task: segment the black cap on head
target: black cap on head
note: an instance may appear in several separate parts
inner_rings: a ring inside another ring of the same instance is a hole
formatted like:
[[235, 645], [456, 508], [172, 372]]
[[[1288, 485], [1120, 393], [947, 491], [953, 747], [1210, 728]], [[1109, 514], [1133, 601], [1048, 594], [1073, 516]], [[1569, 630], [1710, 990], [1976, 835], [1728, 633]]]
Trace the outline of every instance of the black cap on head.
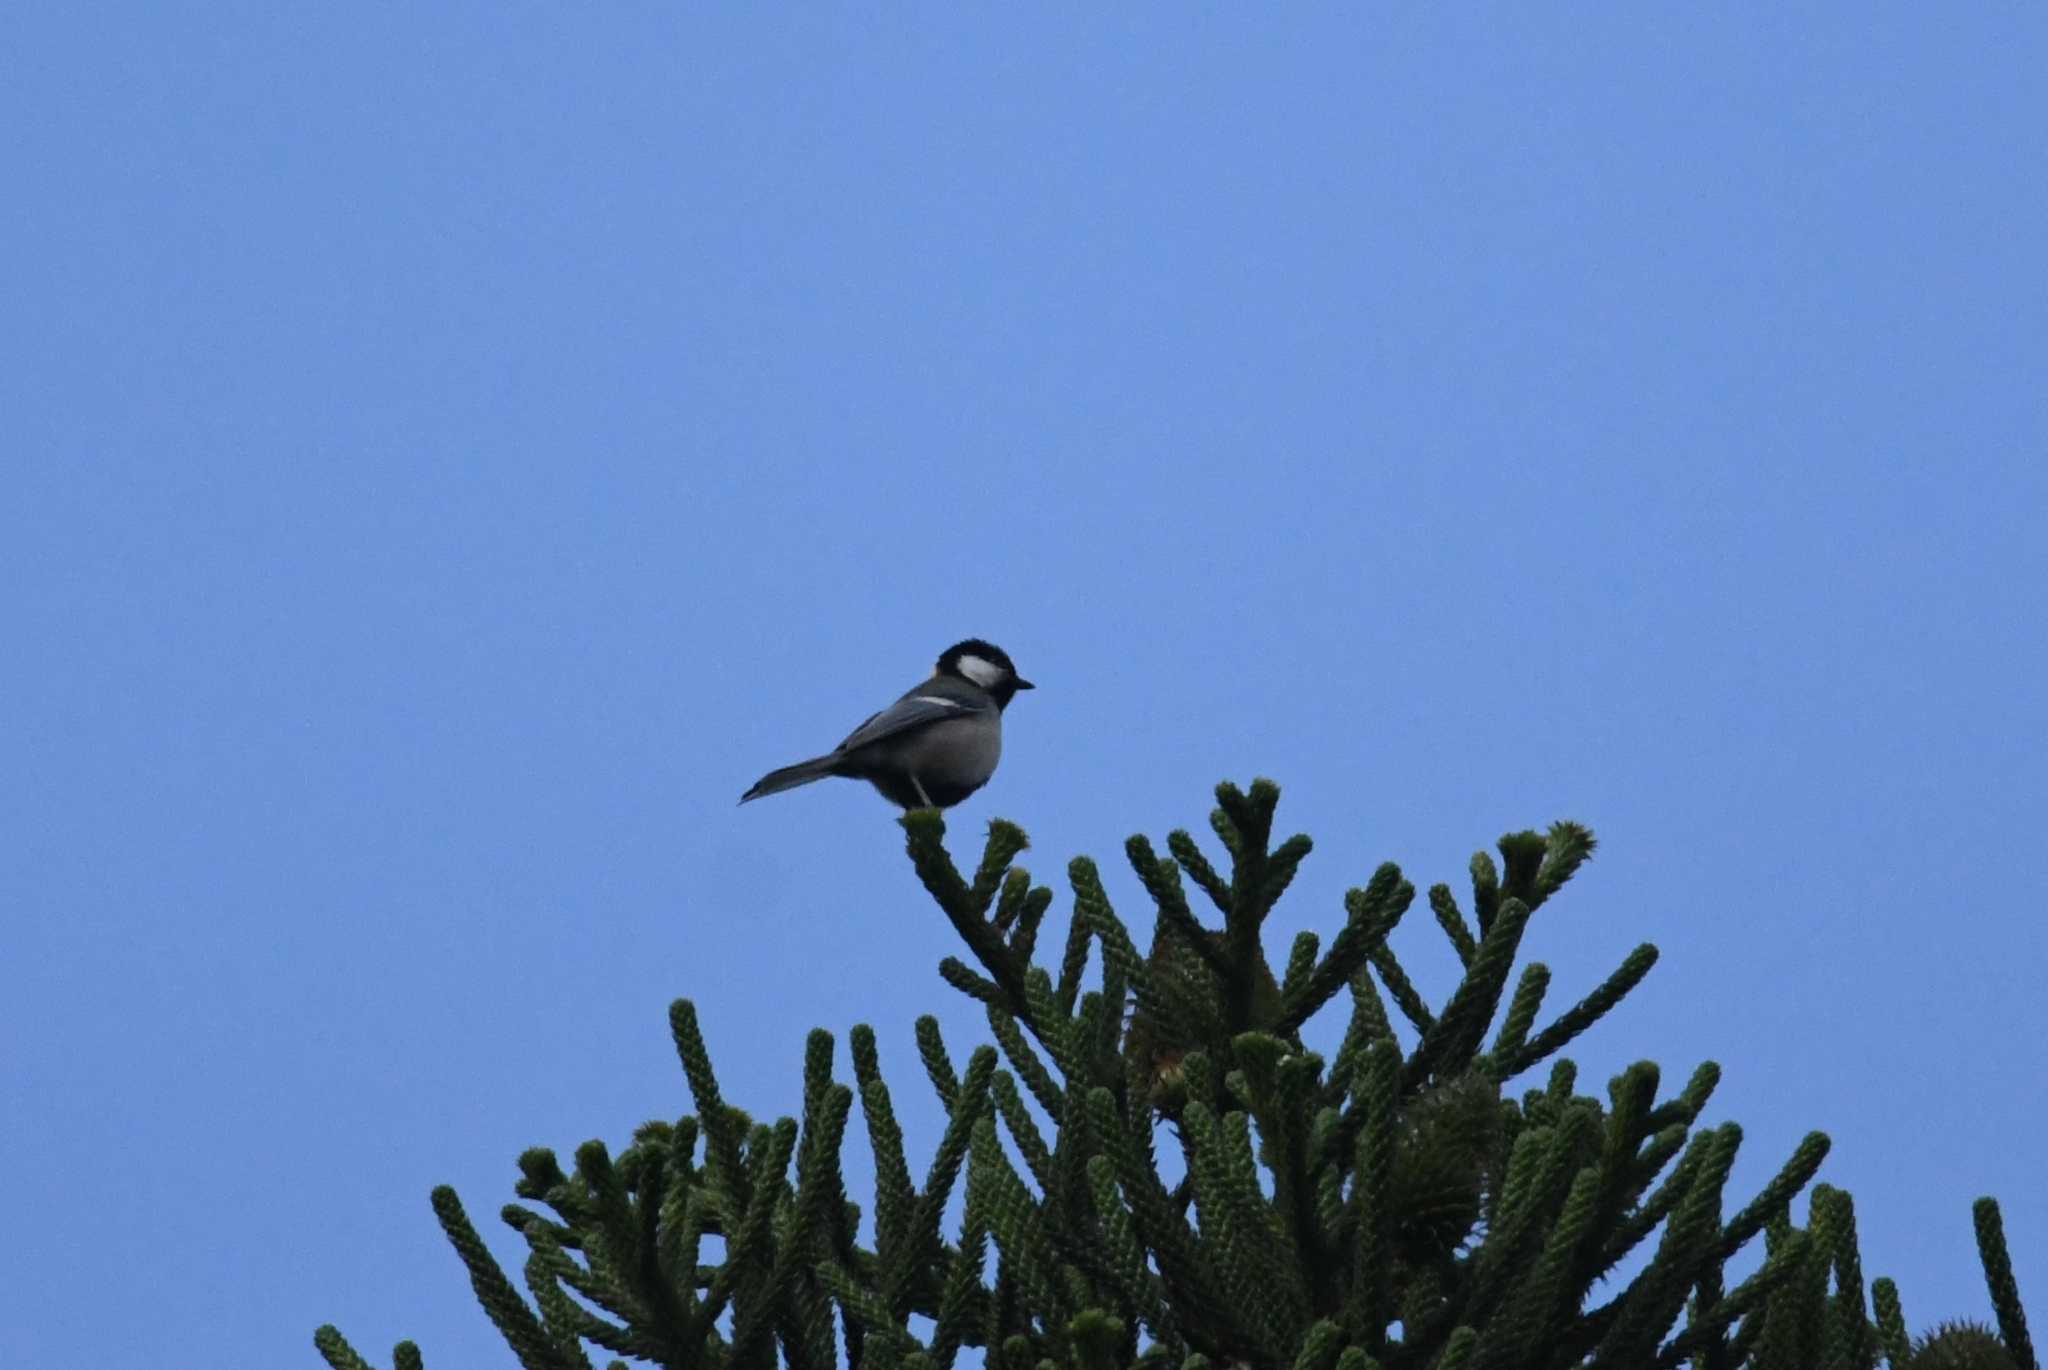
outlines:
[[1000, 648], [984, 640], [976, 638], [964, 640], [948, 648], [937, 661], [937, 671], [969, 680], [986, 689], [999, 690], [1006, 696], [1013, 690], [1035, 688], [1031, 683], [1021, 678], [1009, 656]]

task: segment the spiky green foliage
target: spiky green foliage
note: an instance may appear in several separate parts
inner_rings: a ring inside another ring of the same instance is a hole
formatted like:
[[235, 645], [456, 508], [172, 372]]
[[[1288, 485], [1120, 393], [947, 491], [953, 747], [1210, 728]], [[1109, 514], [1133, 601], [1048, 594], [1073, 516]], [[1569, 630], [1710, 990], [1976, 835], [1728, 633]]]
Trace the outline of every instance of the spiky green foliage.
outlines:
[[[1577, 1366], [1860, 1370], [1980, 1366], [2037, 1370], [1995, 1203], [1980, 1201], [1976, 1229], [1998, 1328], [1952, 1324], [1913, 1343], [1891, 1281], [1865, 1288], [1849, 1195], [1813, 1181], [1829, 1142], [1811, 1133], [1759, 1193], [1732, 1207], [1727, 1185], [1743, 1136], [1735, 1124], [1699, 1125], [1720, 1070], [1710, 1062], [1660, 1101], [1661, 1071], [1641, 1061], [1608, 1081], [1604, 1099], [1576, 1092], [1577, 1067], [1556, 1054], [1639, 985], [1658, 959], [1648, 944], [1544, 1025], [1550, 970], [1518, 959], [1536, 916], [1593, 854], [1593, 834], [1573, 823], [1509, 835], [1472, 859], [1469, 913], [1445, 884], [1427, 899], [1462, 979], [1441, 1004], [1426, 1003], [1389, 942], [1417, 891], [1391, 863], [1344, 897], [1344, 919], [1327, 940], [1299, 933], [1273, 971], [1263, 929], [1312, 844], [1301, 835], [1274, 842], [1275, 786], [1220, 786], [1210, 824], [1227, 859], [1219, 869], [1189, 832], [1129, 840], [1125, 853], [1154, 910], [1142, 935], [1118, 913], [1092, 860], [1071, 863], [1072, 919], [1056, 964], [1040, 964], [1036, 939], [1054, 897], [1017, 864], [1025, 834], [997, 821], [971, 877], [953, 863], [938, 812], [904, 816], [910, 861], [972, 957], [941, 962], [941, 978], [983, 1005], [992, 1040], [957, 1060], [930, 1016], [916, 1023], [915, 1052], [947, 1121], [933, 1156], [913, 1164], [872, 1029], [852, 1029], [846, 1081], [833, 1036], [814, 1031], [801, 1062], [801, 1115], [761, 1124], [726, 1102], [690, 1002], [673, 1005], [670, 1026], [695, 1111], [642, 1127], [622, 1153], [586, 1142], [568, 1172], [543, 1148], [520, 1157], [519, 1203], [501, 1212], [529, 1249], [516, 1282], [498, 1263], [450, 1189], [432, 1203], [487, 1315], [525, 1370], [587, 1370], [594, 1350], [679, 1370], [951, 1369], [968, 1350], [996, 1370], [1283, 1370], [1559, 1370]], [[875, 1177], [868, 1212], [849, 1201], [840, 1159], [856, 1106]], [[337, 1330], [321, 1327], [315, 1345], [334, 1370], [369, 1370]], [[1327, 1060], [1304, 1033], [1324, 1013], [1346, 1018]], [[1761, 1235], [1763, 1262], [1730, 1288], [1730, 1267]], [[393, 1364], [418, 1370], [418, 1350], [401, 1342]], [[1547, 1062], [1543, 1085], [1510, 1088]]]
[[1938, 1325], [1917, 1342], [1906, 1363], [1913, 1370], [2021, 1370], [2022, 1364], [2007, 1347], [1997, 1332], [1982, 1324], [1963, 1321], [1949, 1321]]

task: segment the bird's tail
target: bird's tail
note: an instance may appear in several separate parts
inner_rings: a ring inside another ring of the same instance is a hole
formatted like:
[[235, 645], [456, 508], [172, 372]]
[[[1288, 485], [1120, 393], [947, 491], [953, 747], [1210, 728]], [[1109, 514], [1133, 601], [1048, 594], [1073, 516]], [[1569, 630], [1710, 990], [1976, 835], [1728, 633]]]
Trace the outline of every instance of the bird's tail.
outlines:
[[742, 795], [741, 803], [801, 786], [833, 775], [838, 758], [832, 754], [811, 759], [780, 768], [765, 775]]

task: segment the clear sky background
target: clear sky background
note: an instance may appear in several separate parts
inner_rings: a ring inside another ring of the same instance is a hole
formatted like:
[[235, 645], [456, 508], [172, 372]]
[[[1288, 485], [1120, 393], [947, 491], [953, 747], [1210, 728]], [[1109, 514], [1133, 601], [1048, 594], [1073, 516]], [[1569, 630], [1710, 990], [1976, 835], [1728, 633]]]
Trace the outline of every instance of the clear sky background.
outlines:
[[[42, 5], [15, 15], [4, 64], [0, 742], [0, 1153], [14, 1184], [0, 1260], [0, 1364], [314, 1366], [311, 1329], [331, 1319], [377, 1359], [410, 1335], [435, 1366], [510, 1365], [427, 1210], [429, 1186], [452, 1181], [492, 1233], [522, 1147], [609, 1139], [689, 1106], [663, 1013], [694, 996], [731, 1097], [761, 1115], [794, 1111], [804, 1032], [874, 1023], [918, 1155], [937, 1140], [910, 1024], [939, 1010], [961, 1050], [987, 1031], [932, 969], [954, 940], [911, 874], [887, 805], [845, 782], [734, 807], [759, 772], [827, 747], [967, 634], [996, 639], [1043, 688], [1013, 706], [1002, 770], [953, 820], [969, 843], [994, 814], [1026, 825], [1043, 879], [1083, 851], [1105, 860], [1126, 913], [1144, 916], [1121, 840], [1203, 823], [1218, 779], [1281, 781], [1283, 826], [1319, 841], [1275, 928], [1336, 927], [1342, 891], [1391, 858], [1426, 886], [1506, 830], [1577, 817], [1603, 847], [1528, 938], [1568, 1004], [1645, 939], [1665, 954], [1646, 986], [1574, 1050], [1590, 1090], [1633, 1059], [1726, 1069], [1709, 1118], [1744, 1124], [1739, 1203], [1816, 1127], [1836, 1143], [1822, 1177], [1856, 1195], [1867, 1272], [1900, 1279], [1910, 1322], [1988, 1314], [1968, 1204], [1997, 1194], [2037, 1322], [2048, 1320], [2048, 1196], [2042, 1184], [2044, 776], [2048, 18], [2032, 6], [1360, 7], [1247, 18], [1177, 6], [1048, 9], [306, 5]], [[1425, 915], [1396, 941], [1432, 995], [1450, 986], [1450, 954]]]

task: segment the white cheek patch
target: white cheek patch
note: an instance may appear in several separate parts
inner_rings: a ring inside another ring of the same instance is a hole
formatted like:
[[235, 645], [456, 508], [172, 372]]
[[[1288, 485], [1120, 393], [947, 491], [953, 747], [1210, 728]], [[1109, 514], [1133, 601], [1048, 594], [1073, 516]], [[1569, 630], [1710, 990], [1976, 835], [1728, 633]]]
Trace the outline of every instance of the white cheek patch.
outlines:
[[963, 676], [984, 689], [991, 688], [1004, 677], [1005, 673], [1002, 668], [980, 656], [964, 653], [958, 660], [958, 669]]

